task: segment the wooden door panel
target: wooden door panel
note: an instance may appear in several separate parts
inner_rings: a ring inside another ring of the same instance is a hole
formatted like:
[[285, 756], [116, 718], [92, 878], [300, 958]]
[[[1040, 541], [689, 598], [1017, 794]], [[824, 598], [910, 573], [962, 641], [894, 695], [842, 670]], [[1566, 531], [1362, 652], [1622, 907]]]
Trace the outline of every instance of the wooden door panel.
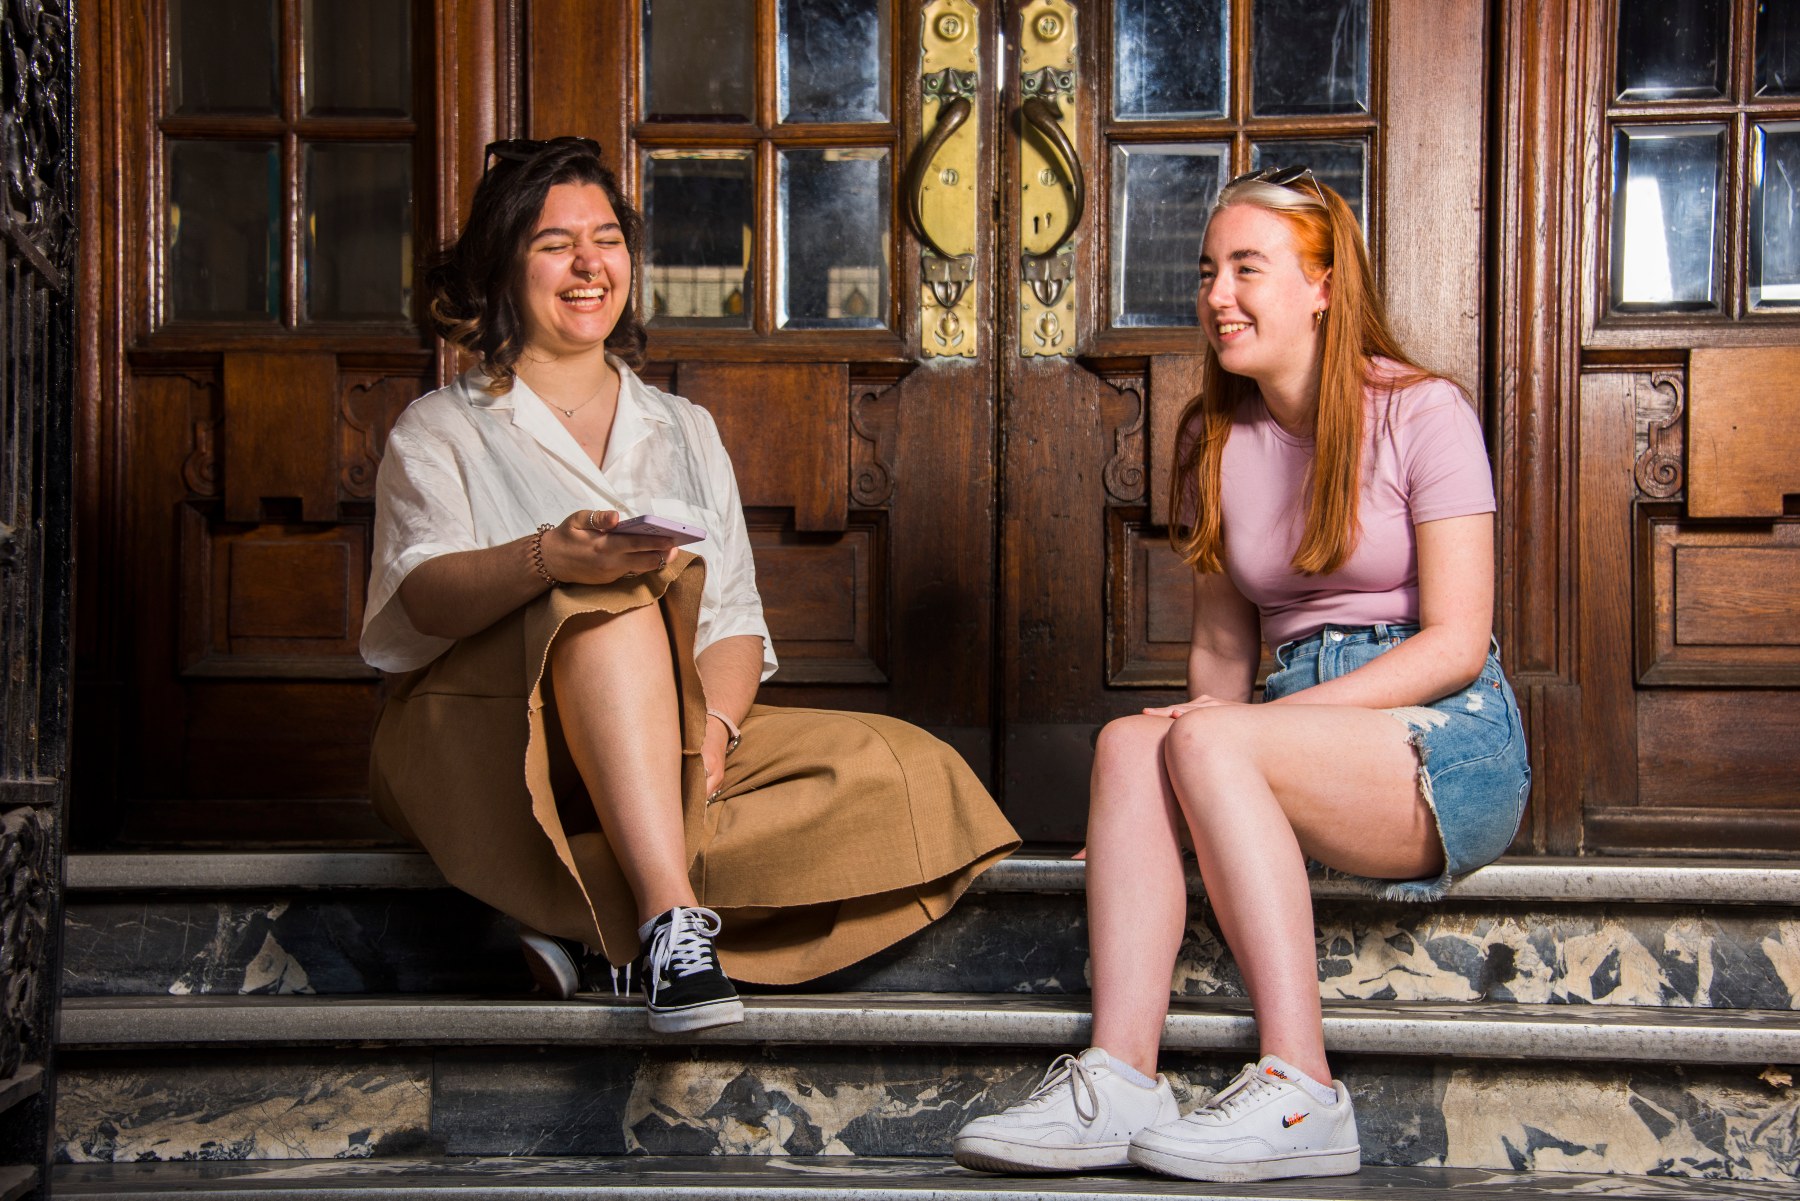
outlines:
[[685, 361], [675, 365], [672, 390], [710, 411], [733, 461], [745, 507], [781, 506], [792, 509], [797, 531], [843, 531], [849, 502], [850, 394], [848, 365], [842, 362], [758, 363], [716, 363]]
[[330, 521], [336, 516], [338, 493], [336, 410], [330, 399], [338, 395], [336, 356], [324, 352], [281, 353], [229, 351], [222, 355], [224, 518], [233, 522], [255, 522], [273, 507], [292, 508], [303, 521]]
[[1646, 503], [1637, 508], [1636, 633], [1638, 682], [1643, 685], [1708, 685], [1726, 687], [1800, 687], [1800, 521], [1716, 524], [1683, 520], [1676, 505]]
[[888, 681], [887, 624], [889, 605], [886, 514], [852, 511], [841, 534], [809, 534], [796, 530], [786, 514], [757, 509], [750, 514], [750, 533], [764, 613], [780, 664], [774, 683], [784, 684], [883, 685]]
[[[369, 560], [369, 504], [380, 447], [403, 405], [431, 385], [424, 355], [342, 371], [334, 354], [137, 357], [131, 382], [130, 493], [112, 584], [134, 648], [132, 715], [115, 750], [133, 767], [104, 826], [135, 842], [214, 841], [226, 831], [277, 843], [382, 838], [363, 801], [295, 811], [287, 801], [365, 797], [368, 746], [378, 699], [377, 674], [357, 656]], [[243, 519], [231, 518], [234, 497]]]
[[1794, 771], [1796, 731], [1800, 731], [1800, 695], [1790, 691], [1661, 689], [1643, 692], [1638, 705], [1638, 805], [1648, 807], [1792, 810], [1796, 780]]
[[1800, 720], [1800, 632], [1794, 625], [1793, 587], [1800, 584], [1800, 521], [1704, 521], [1687, 515], [1688, 461], [1679, 435], [1687, 374], [1658, 364], [1633, 369], [1583, 374], [1579, 504], [1582, 715], [1576, 733], [1544, 727], [1548, 741], [1535, 753], [1557, 761], [1578, 757], [1583, 765], [1575, 814], [1589, 849], [1616, 852], [1782, 852], [1800, 848], [1800, 814], [1793, 809], [1797, 754], [1793, 731]]
[[1691, 356], [1688, 385], [1688, 515], [1721, 518], [1779, 517], [1787, 510], [1783, 502], [1800, 501], [1800, 424], [1794, 421], [1794, 388], [1800, 376], [1800, 345], [1724, 349], [1696, 349]]

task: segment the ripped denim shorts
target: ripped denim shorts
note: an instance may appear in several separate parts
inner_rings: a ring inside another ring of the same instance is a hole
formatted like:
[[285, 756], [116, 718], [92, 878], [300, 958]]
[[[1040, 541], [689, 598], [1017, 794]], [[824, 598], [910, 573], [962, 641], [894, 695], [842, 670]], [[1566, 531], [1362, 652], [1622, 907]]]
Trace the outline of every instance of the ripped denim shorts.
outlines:
[[[1391, 900], [1434, 900], [1442, 896], [1452, 881], [1502, 855], [1515, 835], [1528, 797], [1531, 776], [1521, 719], [1514, 694], [1500, 667], [1494, 645], [1477, 679], [1465, 688], [1427, 704], [1386, 710], [1406, 726], [1420, 762], [1420, 785], [1424, 800], [1433, 809], [1445, 855], [1445, 869], [1438, 877], [1407, 881], [1369, 880], [1333, 872], [1333, 877], [1359, 880], [1374, 895]], [[1329, 627], [1305, 639], [1285, 643], [1274, 651], [1278, 667], [1265, 683], [1264, 701], [1274, 700], [1355, 670], [1419, 631], [1417, 625], [1379, 624], [1367, 627]]]

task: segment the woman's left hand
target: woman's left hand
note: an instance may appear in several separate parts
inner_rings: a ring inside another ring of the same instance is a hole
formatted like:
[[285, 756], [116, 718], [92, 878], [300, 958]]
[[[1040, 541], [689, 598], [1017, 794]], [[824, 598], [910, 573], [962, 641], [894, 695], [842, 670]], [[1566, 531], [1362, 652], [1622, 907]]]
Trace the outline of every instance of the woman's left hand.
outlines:
[[723, 781], [727, 745], [729, 736], [722, 723], [715, 718], [709, 717], [706, 723], [706, 731], [701, 751], [705, 774], [706, 795], [709, 800], [719, 791]]
[[1172, 719], [1178, 718], [1186, 713], [1203, 708], [1238, 705], [1244, 702], [1223, 700], [1203, 694], [1185, 702], [1168, 706], [1146, 708], [1142, 711], [1145, 715], [1166, 717]]

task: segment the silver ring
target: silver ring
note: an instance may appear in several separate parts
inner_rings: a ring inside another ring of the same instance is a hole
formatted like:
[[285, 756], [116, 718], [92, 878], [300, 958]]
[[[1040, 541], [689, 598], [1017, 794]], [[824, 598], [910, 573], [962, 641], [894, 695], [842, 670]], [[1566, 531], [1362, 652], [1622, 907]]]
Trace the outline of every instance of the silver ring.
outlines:
[[589, 516], [587, 522], [590, 528], [596, 531], [601, 531], [597, 523], [598, 510], [590, 510]]

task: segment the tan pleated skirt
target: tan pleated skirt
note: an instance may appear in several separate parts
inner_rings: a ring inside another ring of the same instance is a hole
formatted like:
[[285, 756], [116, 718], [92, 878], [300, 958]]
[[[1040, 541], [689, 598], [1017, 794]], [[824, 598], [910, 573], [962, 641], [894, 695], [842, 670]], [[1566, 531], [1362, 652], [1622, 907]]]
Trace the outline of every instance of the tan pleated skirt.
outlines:
[[561, 586], [480, 634], [464, 639], [427, 667], [392, 679], [373, 743], [372, 796], [382, 818], [427, 850], [451, 883], [533, 928], [586, 943], [621, 965], [638, 954], [636, 904], [564, 743], [547, 677], [553, 643], [570, 617], [659, 604], [668, 629], [681, 702], [683, 811], [690, 879], [700, 903], [721, 913], [720, 958], [730, 976], [748, 982], [791, 985], [854, 963], [944, 916], [974, 878], [1019, 845], [1017, 835], [966, 764], [949, 747], [916, 727], [881, 715], [755, 706], [742, 725], [742, 743], [727, 759], [723, 786], [709, 803], [701, 755], [706, 707], [692, 652], [705, 564], [685, 551], [660, 572], [606, 586]]

